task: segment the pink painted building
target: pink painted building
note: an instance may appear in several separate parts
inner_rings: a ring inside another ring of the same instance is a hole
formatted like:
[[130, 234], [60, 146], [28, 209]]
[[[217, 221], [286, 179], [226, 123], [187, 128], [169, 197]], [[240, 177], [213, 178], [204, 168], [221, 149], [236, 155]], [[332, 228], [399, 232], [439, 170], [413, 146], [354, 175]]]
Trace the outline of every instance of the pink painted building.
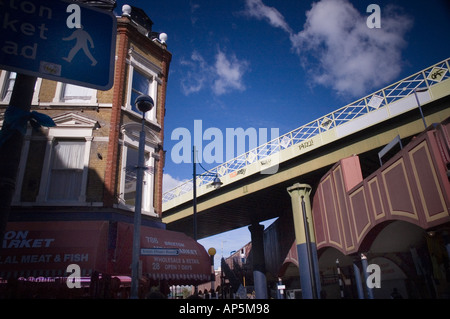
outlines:
[[[450, 298], [450, 184], [449, 180], [450, 156], [450, 118], [441, 123], [431, 126], [425, 131], [415, 137], [369, 176], [363, 178], [359, 159], [356, 155], [339, 161], [321, 178], [312, 200], [313, 221], [318, 257], [321, 286], [322, 290], [328, 298], [389, 298], [395, 287], [406, 298]], [[279, 270], [278, 276], [295, 286], [295, 275], [298, 270], [298, 257], [294, 242]], [[381, 287], [369, 289], [365, 278], [372, 273], [364, 273], [361, 263], [363, 257], [370, 264], [379, 265]]]

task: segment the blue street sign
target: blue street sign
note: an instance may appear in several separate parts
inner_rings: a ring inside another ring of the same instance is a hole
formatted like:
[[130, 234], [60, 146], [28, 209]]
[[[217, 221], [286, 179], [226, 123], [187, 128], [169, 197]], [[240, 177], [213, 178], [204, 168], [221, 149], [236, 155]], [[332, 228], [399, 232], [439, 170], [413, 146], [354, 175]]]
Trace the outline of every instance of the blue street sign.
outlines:
[[0, 68], [25, 74], [102, 90], [109, 90], [113, 84], [114, 64], [117, 24], [116, 18], [111, 12], [77, 3], [60, 0], [0, 0]]
[[141, 255], [144, 256], [175, 256], [179, 255], [179, 249], [173, 248], [141, 248]]

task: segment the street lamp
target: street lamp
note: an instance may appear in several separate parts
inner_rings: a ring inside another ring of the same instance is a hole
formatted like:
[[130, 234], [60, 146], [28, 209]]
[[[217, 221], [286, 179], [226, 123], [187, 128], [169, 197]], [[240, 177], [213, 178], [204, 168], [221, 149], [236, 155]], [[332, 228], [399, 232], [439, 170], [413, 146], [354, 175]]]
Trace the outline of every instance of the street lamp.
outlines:
[[139, 138], [138, 164], [136, 167], [137, 171], [135, 204], [134, 221], [133, 246], [132, 255], [132, 262], [131, 266], [132, 274], [130, 299], [138, 299], [140, 253], [140, 233], [141, 221], [142, 199], [142, 192], [144, 171], [148, 168], [144, 167], [145, 161], [145, 113], [151, 110], [154, 105], [153, 99], [147, 95], [140, 95], [135, 99], [135, 104], [142, 113], [142, 125]]
[[[194, 236], [194, 240], [198, 241], [197, 240], [197, 203], [196, 182], [196, 177], [200, 175], [207, 176], [215, 176], [215, 177], [212, 184], [215, 189], [218, 189], [223, 184], [218, 176], [218, 174], [198, 174], [197, 176], [196, 169], [196, 149], [194, 144], [193, 149], [193, 156], [192, 154], [193, 160], [193, 218]], [[211, 173], [207, 170], [199, 163], [199, 164], [202, 168], [202, 169], [208, 173]]]
[[418, 108], [419, 108], [423, 123], [425, 127], [426, 130], [427, 126], [426, 123], [422, 110], [417, 94], [417, 92], [424, 92], [428, 90], [428, 88], [423, 88], [419, 89], [417, 88], [413, 90], [418, 106]]
[[[196, 172], [196, 149], [194, 144], [192, 153], [193, 152], [192, 156], [193, 160], [193, 230], [194, 240], [197, 241], [197, 203], [196, 182], [196, 177], [198, 176]], [[217, 174], [211, 174], [200, 174], [198, 175], [211, 176], [215, 176], [214, 180], [212, 184], [213, 185], [215, 189], [217, 189], [223, 184], [219, 178]], [[198, 292], [198, 287], [199, 286], [195, 285], [195, 294], [199, 293]], [[208, 173], [210, 172], [207, 170], [199, 163], [199, 164], [202, 168], [204, 170]]]

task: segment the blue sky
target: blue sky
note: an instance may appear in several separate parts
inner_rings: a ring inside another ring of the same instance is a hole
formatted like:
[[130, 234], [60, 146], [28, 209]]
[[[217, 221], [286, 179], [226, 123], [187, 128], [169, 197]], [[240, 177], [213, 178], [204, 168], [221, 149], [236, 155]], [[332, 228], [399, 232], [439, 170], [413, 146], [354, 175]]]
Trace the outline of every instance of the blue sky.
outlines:
[[[192, 163], [174, 163], [170, 154], [179, 141], [170, 137], [178, 127], [194, 132], [194, 120], [201, 120], [203, 129], [216, 128], [223, 132], [228, 128], [276, 128], [283, 134], [364, 96], [449, 57], [450, 53], [450, 3], [444, 0], [421, 1], [367, 0], [229, 0], [225, 1], [195, 0], [171, 0], [161, 1], [135, 0], [121, 1], [117, 2], [116, 15], [124, 3], [144, 9], [154, 23], [153, 31], [168, 33], [167, 48], [173, 55], [170, 70], [166, 102], [165, 135], [164, 147], [167, 152], [165, 167], [165, 188], [173, 187], [181, 181], [192, 178]], [[206, 249], [214, 245], [220, 257], [240, 248], [250, 240], [248, 229], [200, 240]], [[369, 28], [366, 23], [371, 13], [366, 10], [371, 3], [380, 6], [381, 28]], [[209, 169], [221, 163], [202, 163]], [[210, 142], [205, 140], [203, 147]]]

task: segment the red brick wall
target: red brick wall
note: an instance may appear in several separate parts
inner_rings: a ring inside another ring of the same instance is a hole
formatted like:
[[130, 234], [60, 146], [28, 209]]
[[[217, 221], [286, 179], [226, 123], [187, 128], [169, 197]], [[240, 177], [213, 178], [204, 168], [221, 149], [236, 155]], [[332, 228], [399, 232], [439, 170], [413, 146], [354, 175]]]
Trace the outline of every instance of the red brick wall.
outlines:
[[122, 102], [124, 98], [125, 90], [126, 59], [129, 45], [126, 26], [118, 23], [117, 37], [117, 51], [116, 68], [114, 78], [114, 88], [110, 126], [108, 150], [106, 159], [107, 163], [105, 171], [105, 180], [104, 203], [104, 207], [112, 207], [115, 201], [117, 179], [118, 179], [117, 173], [119, 162], [118, 153], [120, 126], [121, 110]]

